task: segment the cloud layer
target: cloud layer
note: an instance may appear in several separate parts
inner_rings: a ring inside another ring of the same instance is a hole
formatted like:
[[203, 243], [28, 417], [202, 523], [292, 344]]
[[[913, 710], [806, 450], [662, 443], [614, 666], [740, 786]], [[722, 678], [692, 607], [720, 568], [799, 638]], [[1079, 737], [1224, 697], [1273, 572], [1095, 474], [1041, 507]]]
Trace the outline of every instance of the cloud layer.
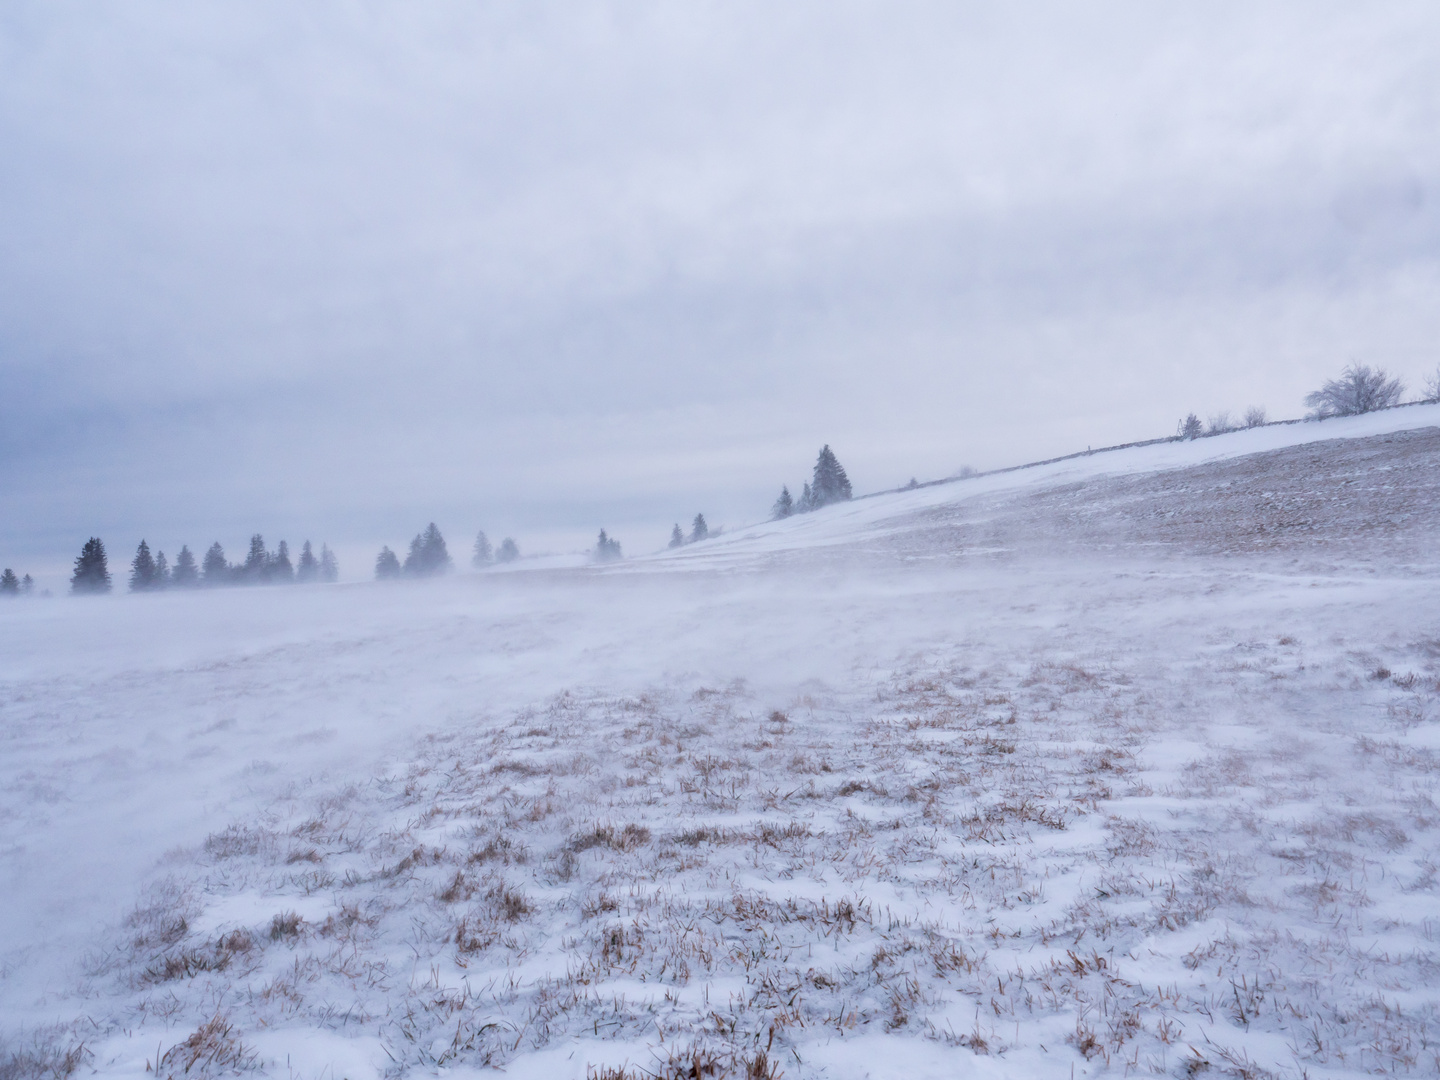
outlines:
[[89, 534], [237, 543], [249, 531], [395, 544], [432, 518], [454, 533], [515, 531], [561, 547], [605, 526], [643, 550], [697, 510], [732, 524], [762, 515], [780, 481], [799, 482], [821, 441], [834, 444], [861, 489], [1170, 431], [1178, 414], [1261, 404], [1294, 415], [1305, 390], [1352, 359], [1382, 363], [1416, 381], [1438, 361], [1440, 16], [1431, 5], [1014, 5], [482, 5], [30, 4], [0, 12], [0, 424], [1, 546], [24, 555], [63, 554]]

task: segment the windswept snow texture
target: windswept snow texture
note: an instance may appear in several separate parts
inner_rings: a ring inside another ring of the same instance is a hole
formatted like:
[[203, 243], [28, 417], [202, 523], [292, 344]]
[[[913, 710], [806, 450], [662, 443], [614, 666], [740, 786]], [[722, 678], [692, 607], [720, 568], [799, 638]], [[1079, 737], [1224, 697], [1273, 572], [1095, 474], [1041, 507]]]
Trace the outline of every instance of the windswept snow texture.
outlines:
[[361, 1077], [497, 1069], [515, 1077], [664, 1076], [908, 1077], [1433, 1075], [1440, 1067], [1440, 557], [1440, 407], [1120, 452], [857, 502], [616, 566], [457, 576], [443, 581], [6, 604], [0, 614], [3, 651], [3, 1023], [19, 1075], [76, 1065], [110, 1075]]

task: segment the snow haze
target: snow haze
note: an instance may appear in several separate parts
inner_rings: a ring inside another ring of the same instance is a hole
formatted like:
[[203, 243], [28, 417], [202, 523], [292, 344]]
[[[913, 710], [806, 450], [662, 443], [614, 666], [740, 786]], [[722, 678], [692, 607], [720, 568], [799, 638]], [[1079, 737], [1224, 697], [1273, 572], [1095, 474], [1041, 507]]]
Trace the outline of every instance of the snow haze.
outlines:
[[662, 547], [670, 525], [703, 510], [714, 525], [760, 519], [782, 482], [798, 485], [821, 443], [833, 444], [860, 491], [1171, 432], [1179, 416], [1265, 404], [1273, 416], [1299, 415], [1302, 394], [1352, 360], [1385, 365], [1415, 386], [1436, 361], [1438, 16], [1433, 5], [952, 5], [468, 5], [14, 3], [0, 19], [0, 490], [4, 560], [45, 569], [53, 585], [85, 536], [100, 534], [121, 554], [144, 536], [163, 549], [242, 544], [250, 532], [337, 545], [348, 577], [432, 519], [451, 537], [516, 534], [525, 550], [574, 550], [605, 526], [632, 551]]

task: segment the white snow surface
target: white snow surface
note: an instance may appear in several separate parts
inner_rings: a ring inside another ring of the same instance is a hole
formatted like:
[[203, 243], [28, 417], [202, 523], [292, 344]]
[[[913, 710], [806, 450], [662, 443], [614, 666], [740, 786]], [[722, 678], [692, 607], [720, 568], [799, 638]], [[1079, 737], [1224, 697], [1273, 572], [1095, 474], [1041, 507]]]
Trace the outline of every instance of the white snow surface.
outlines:
[[[1413, 448], [1440, 424], [1438, 405], [1094, 455], [867, 499], [611, 567], [553, 566], [412, 582], [28, 601], [0, 604], [0, 881], [0, 1027], [17, 1073], [40, 1075], [63, 1056], [103, 1075], [264, 1073], [294, 1077], [462, 1074], [584, 1078], [607, 1068], [667, 1076], [712, 1060], [716, 1074], [804, 1077], [1152, 1075], [1338, 1076], [1440, 1072], [1440, 808], [1440, 637], [1436, 558], [1309, 533], [1303, 558], [1284, 544], [1248, 555], [1145, 544], [1005, 541], [1006, 498], [1103, 500], [1107, 480], [1204, 471], [1254, 454], [1262, 471], [1305, 443]], [[999, 521], [986, 549], [952, 549], [933, 525], [972, 516]], [[1357, 484], [1390, 485], [1383, 463]]]

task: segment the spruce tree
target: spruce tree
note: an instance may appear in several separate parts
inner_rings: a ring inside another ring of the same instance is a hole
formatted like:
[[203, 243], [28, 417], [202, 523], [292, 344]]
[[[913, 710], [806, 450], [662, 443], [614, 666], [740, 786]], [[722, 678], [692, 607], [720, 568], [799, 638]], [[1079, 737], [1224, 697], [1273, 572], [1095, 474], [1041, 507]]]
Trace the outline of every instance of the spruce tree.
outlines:
[[702, 513], [697, 513], [692, 523], [692, 530], [689, 539], [691, 543], [702, 541], [708, 538], [709, 533], [708, 526]]
[[622, 557], [621, 546], [619, 542], [607, 536], [606, 530], [601, 529], [595, 551], [595, 558], [601, 562], [618, 560]]
[[313, 553], [311, 543], [307, 540], [303, 542], [301, 552], [296, 569], [296, 582], [305, 583], [315, 581], [319, 574], [320, 566]]
[[514, 561], [520, 557], [520, 553], [517, 544], [512, 538], [506, 537], [502, 542], [497, 552], [496, 556], [498, 562], [506, 563]]
[[198, 584], [198, 573], [195, 559], [187, 545], [182, 545], [171, 574], [171, 584], [178, 588], [190, 588]]
[[375, 576], [377, 580], [394, 579], [400, 577], [402, 570], [398, 557], [392, 550], [385, 545], [377, 557], [375, 567]]
[[27, 572], [22, 579], [20, 585], [20, 590], [22, 594], [29, 595], [33, 593], [35, 586], [34, 578]]
[[216, 540], [207, 551], [204, 557], [202, 566], [203, 580], [206, 586], [216, 586], [229, 583], [232, 577], [231, 569], [227, 561], [221, 544]]
[[782, 485], [782, 490], [772, 507], [772, 520], [779, 520], [789, 517], [794, 513], [794, 502], [788, 490], [788, 486]]
[[245, 561], [241, 569], [241, 573], [246, 582], [253, 584], [267, 580], [270, 559], [261, 534], [257, 533], [252, 535]]
[[685, 540], [680, 526], [676, 523], [673, 527], [668, 546], [672, 549], [678, 548], [684, 544]]
[[112, 585], [111, 576], [108, 570], [108, 560], [103, 543], [99, 537], [92, 537], [84, 545], [81, 553], [76, 559], [71, 581], [72, 594], [96, 594], [110, 592]]
[[432, 576], [448, 572], [453, 565], [442, 535], [433, 521], [424, 531], [413, 538], [403, 567], [405, 574], [413, 576]]
[[472, 552], [472, 566], [477, 569], [481, 569], [491, 564], [494, 559], [493, 547], [482, 529], [477, 535]]
[[290, 559], [288, 545], [286, 541], [282, 539], [279, 543], [276, 553], [269, 561], [268, 566], [270, 580], [277, 583], [286, 584], [294, 582], [295, 573]]
[[142, 539], [132, 562], [129, 580], [129, 588], [131, 592], [147, 591], [155, 588], [155, 562], [145, 540]]
[[814, 495], [810, 483], [806, 482], [803, 486], [802, 494], [796, 507], [796, 512], [808, 512], [814, 510], [816, 506]]
[[331, 583], [338, 581], [338, 563], [335, 556], [328, 546], [323, 543], [320, 559], [320, 578], [322, 582]]
[[171, 584], [171, 571], [166, 557], [163, 551], [157, 551], [155, 558], [155, 569], [153, 581], [153, 589], [165, 589]]
[[13, 569], [6, 567], [0, 575], [0, 596], [18, 596], [20, 592], [20, 581]]
[[852, 498], [851, 486], [845, 471], [827, 443], [820, 452], [815, 465], [811, 487], [812, 500], [816, 508]]

